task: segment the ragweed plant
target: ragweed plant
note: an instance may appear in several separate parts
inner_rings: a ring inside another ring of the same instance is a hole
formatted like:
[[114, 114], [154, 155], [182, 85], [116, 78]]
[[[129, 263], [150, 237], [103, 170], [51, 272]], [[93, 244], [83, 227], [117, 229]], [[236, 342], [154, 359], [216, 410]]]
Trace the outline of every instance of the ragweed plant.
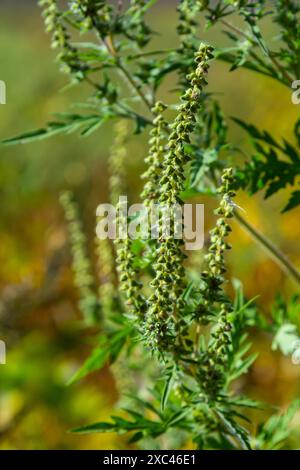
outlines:
[[[77, 433], [94, 432], [129, 432], [131, 442], [142, 447], [167, 445], [171, 448], [192, 445], [200, 449], [275, 449], [283, 446], [290, 420], [298, 405], [293, 403], [286, 415], [275, 415], [257, 426], [260, 404], [245, 395], [239, 378], [248, 372], [257, 356], [249, 352], [251, 345], [247, 338], [253, 329], [273, 335], [273, 347], [291, 355], [284, 333], [287, 329], [298, 339], [296, 312], [297, 300], [277, 302], [270, 323], [265, 319], [254, 302], [246, 299], [240, 283], [235, 279], [233, 292], [228, 279], [226, 253], [231, 247], [228, 240], [235, 220], [248, 230], [254, 241], [266, 249], [279, 266], [299, 284], [300, 272], [273, 243], [251, 225], [234, 201], [237, 191], [247, 191], [250, 195], [263, 190], [266, 198], [292, 185], [292, 191], [283, 212], [294, 209], [300, 204], [299, 190], [294, 186], [300, 173], [299, 120], [294, 125], [295, 142], [278, 138], [250, 123], [234, 118], [235, 122], [250, 136], [254, 151], [253, 156], [241, 149], [237, 159], [227, 131], [232, 122], [227, 122], [216, 92], [209, 91], [209, 70], [218, 60], [228, 64], [232, 72], [240, 67], [261, 74], [287, 87], [300, 77], [300, 6], [293, 0], [254, 1], [242, 0], [196, 1], [184, 0], [177, 2], [177, 41], [171, 49], [153, 49], [152, 40], [156, 36], [151, 21], [151, 8], [161, 8], [158, 1], [133, 0], [128, 3], [91, 0], [75, 0], [61, 4], [55, 0], [41, 0], [47, 30], [51, 35], [53, 47], [59, 49], [58, 57], [73, 84], [87, 83], [92, 91], [85, 104], [86, 114], [62, 113], [60, 121], [50, 122], [45, 128], [6, 140], [6, 144], [25, 142], [80, 130], [83, 137], [98, 131], [103, 123], [112, 120], [117, 120], [115, 141], [110, 158], [110, 200], [118, 207], [118, 221], [125, 225], [130, 221], [119, 198], [126, 189], [127, 141], [150, 131], [141, 198], [147, 208], [162, 203], [167, 209], [177, 204], [181, 209], [187, 197], [209, 195], [216, 199], [216, 219], [204, 249], [205, 254], [195, 274], [191, 269], [183, 240], [175, 237], [176, 225], [172, 214], [169, 234], [163, 231], [164, 213], [160, 214], [158, 225], [160, 235], [157, 240], [143, 239], [131, 240], [126, 232], [118, 235], [114, 248], [107, 239], [96, 242], [99, 261], [99, 295], [95, 294], [92, 272], [76, 207], [67, 192], [62, 199], [69, 224], [76, 284], [80, 292], [80, 306], [85, 318], [99, 323], [100, 339], [91, 355], [72, 380], [80, 379], [90, 372], [115, 363], [115, 371], [126, 368], [127, 377], [132, 377], [131, 396], [124, 415], [77, 429]], [[177, 92], [181, 99], [168, 96], [165, 104], [160, 100], [161, 84], [167, 84], [171, 73], [176, 74]], [[217, 34], [213, 44], [203, 41], [204, 30], [220, 26], [232, 44], [225, 47]], [[272, 21], [281, 45], [274, 51], [265, 36], [264, 21], [266, 16]], [[135, 124], [125, 128], [124, 121]]]

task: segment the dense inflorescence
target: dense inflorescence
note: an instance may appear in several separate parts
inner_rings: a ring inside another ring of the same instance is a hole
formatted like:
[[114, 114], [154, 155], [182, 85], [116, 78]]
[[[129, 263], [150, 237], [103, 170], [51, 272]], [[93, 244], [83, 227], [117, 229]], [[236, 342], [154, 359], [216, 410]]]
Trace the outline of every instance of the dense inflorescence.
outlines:
[[141, 196], [143, 203], [146, 207], [150, 207], [154, 203], [158, 203], [160, 195], [160, 188], [159, 184], [162, 170], [163, 170], [163, 164], [166, 147], [165, 149], [166, 136], [168, 129], [168, 124], [163, 116], [163, 112], [166, 108], [166, 105], [159, 100], [152, 109], [152, 112], [154, 116], [153, 123], [153, 127], [150, 132], [149, 149], [149, 153], [145, 160], [147, 165], [147, 169], [141, 177], [146, 181]]
[[99, 297], [103, 311], [106, 312], [110, 312], [112, 309], [114, 304], [114, 300], [116, 296], [116, 279], [114, 267], [114, 256], [112, 244], [108, 238], [100, 239], [97, 236], [96, 241], [96, 252], [98, 260], [99, 282]]
[[[182, 97], [182, 103], [179, 108], [177, 116], [171, 126], [171, 132], [168, 138], [165, 160], [158, 185], [160, 192], [159, 203], [167, 212], [170, 223], [170, 230], [168, 234], [161, 233], [160, 242], [156, 252], [155, 277], [151, 284], [154, 289], [154, 293], [150, 299], [150, 308], [147, 316], [146, 327], [148, 334], [149, 342], [160, 351], [174, 347], [175, 330], [183, 327], [182, 320], [180, 313], [184, 305], [182, 295], [185, 288], [185, 271], [183, 265], [185, 255], [182, 250], [183, 242], [182, 238], [176, 238], [176, 234], [178, 221], [176, 215], [175, 207], [183, 205], [180, 195], [184, 188], [185, 181], [184, 166], [190, 160], [185, 150], [185, 144], [190, 143], [190, 136], [195, 126], [197, 109], [199, 109], [201, 92], [206, 82], [205, 76], [209, 67], [208, 62], [213, 57], [212, 48], [202, 44], [195, 58], [196, 64], [196, 70], [187, 77], [190, 85]], [[162, 214], [162, 218], [166, 215]]]
[[202, 298], [195, 316], [200, 323], [206, 324], [214, 317], [211, 307], [214, 302], [224, 302], [224, 295], [222, 287], [224, 280], [223, 275], [226, 271], [224, 256], [225, 251], [232, 247], [224, 240], [232, 230], [227, 220], [233, 217], [233, 205], [230, 198], [234, 197], [235, 193], [231, 188], [233, 181], [232, 169], [226, 169], [222, 176], [222, 183], [218, 191], [222, 196], [220, 204], [215, 214], [219, 215], [216, 226], [210, 233], [211, 237], [211, 241], [209, 249], [209, 253], [205, 256], [208, 264], [207, 270], [203, 271], [201, 276], [202, 280], [201, 290]]
[[[118, 268], [120, 284], [120, 289], [124, 294], [126, 298], [126, 304], [130, 312], [139, 317], [143, 316], [146, 307], [145, 300], [141, 292], [142, 285], [138, 278], [139, 269], [135, 265], [135, 255], [132, 251], [132, 241], [126, 233], [123, 238], [116, 239], [117, 254], [117, 258], [116, 260]], [[126, 216], [122, 215], [123, 211], [122, 202], [118, 207], [120, 215], [118, 217], [118, 223], [125, 226], [127, 222]]]

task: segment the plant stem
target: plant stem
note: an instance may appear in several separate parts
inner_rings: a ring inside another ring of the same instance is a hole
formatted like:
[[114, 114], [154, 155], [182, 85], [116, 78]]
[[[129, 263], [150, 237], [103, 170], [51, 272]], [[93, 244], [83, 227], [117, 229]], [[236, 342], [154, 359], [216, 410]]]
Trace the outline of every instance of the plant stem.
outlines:
[[[234, 209], [234, 214], [236, 219], [239, 223], [256, 241], [260, 243], [277, 264], [300, 285], [300, 272], [294, 267], [290, 261], [266, 236], [262, 234], [246, 220]], [[144, 94], [127, 69], [123, 65], [118, 57], [114, 48], [112, 40], [108, 41], [106, 39], [102, 40], [108, 51], [117, 61], [117, 65], [132, 86], [138, 94], [148, 109], [151, 111], [152, 106]], [[239, 34], [242, 35], [249, 40], [253, 42], [253, 39], [241, 30], [225, 20], [222, 20], [223, 24], [232, 29]], [[276, 63], [277, 67], [281, 64]], [[270, 54], [270, 58], [272, 61], [272, 57]], [[290, 79], [289, 75], [287, 78]]]
[[300, 273], [291, 262], [284, 253], [281, 252], [279, 248], [274, 245], [267, 237], [260, 232], [254, 227], [236, 210], [234, 210], [234, 214], [236, 219], [239, 223], [255, 240], [259, 242], [268, 253], [279, 266], [290, 276], [300, 285]]

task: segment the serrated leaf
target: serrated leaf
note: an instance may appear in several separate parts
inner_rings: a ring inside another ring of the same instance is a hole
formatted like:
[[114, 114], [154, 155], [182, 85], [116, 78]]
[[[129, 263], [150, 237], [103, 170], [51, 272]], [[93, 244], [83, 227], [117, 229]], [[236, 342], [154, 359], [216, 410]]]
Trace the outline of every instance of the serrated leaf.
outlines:
[[[257, 153], [253, 155], [250, 161], [246, 163], [243, 169], [239, 169], [236, 173], [236, 187], [246, 189], [252, 194], [264, 188], [265, 192], [264, 198], [268, 198], [279, 191], [295, 184], [297, 176], [300, 176], [300, 155], [297, 149], [285, 139], [282, 139], [282, 143], [277, 142], [267, 131], [260, 131], [253, 125], [247, 123], [237, 118], [232, 119], [247, 132], [254, 141], [253, 144]], [[282, 212], [285, 212], [294, 208], [299, 205], [300, 197], [300, 191], [293, 191], [287, 204]], [[282, 154], [283, 158], [279, 158]]]
[[253, 354], [249, 356], [245, 359], [238, 361], [238, 363], [235, 363], [233, 373], [230, 374], [230, 381], [236, 380], [237, 378], [246, 373], [247, 373], [252, 364], [255, 362], [259, 354], [257, 353], [253, 353]]
[[299, 400], [297, 400], [291, 404], [289, 408], [283, 413], [271, 416], [266, 422], [262, 423], [258, 426], [258, 432], [256, 437], [254, 441], [255, 448], [258, 448], [260, 450], [278, 450], [283, 446], [284, 442], [289, 436], [291, 432], [290, 423], [300, 405]]

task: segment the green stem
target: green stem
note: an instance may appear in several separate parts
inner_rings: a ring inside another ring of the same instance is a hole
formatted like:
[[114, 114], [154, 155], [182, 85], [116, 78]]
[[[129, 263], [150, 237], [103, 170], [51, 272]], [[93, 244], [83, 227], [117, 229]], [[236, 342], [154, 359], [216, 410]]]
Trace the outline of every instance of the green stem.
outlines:
[[291, 262], [284, 253], [283, 253], [264, 235], [260, 232], [254, 227], [236, 210], [234, 210], [234, 214], [236, 219], [239, 223], [255, 240], [259, 242], [262, 246], [278, 265], [291, 277], [300, 285], [300, 273]]

